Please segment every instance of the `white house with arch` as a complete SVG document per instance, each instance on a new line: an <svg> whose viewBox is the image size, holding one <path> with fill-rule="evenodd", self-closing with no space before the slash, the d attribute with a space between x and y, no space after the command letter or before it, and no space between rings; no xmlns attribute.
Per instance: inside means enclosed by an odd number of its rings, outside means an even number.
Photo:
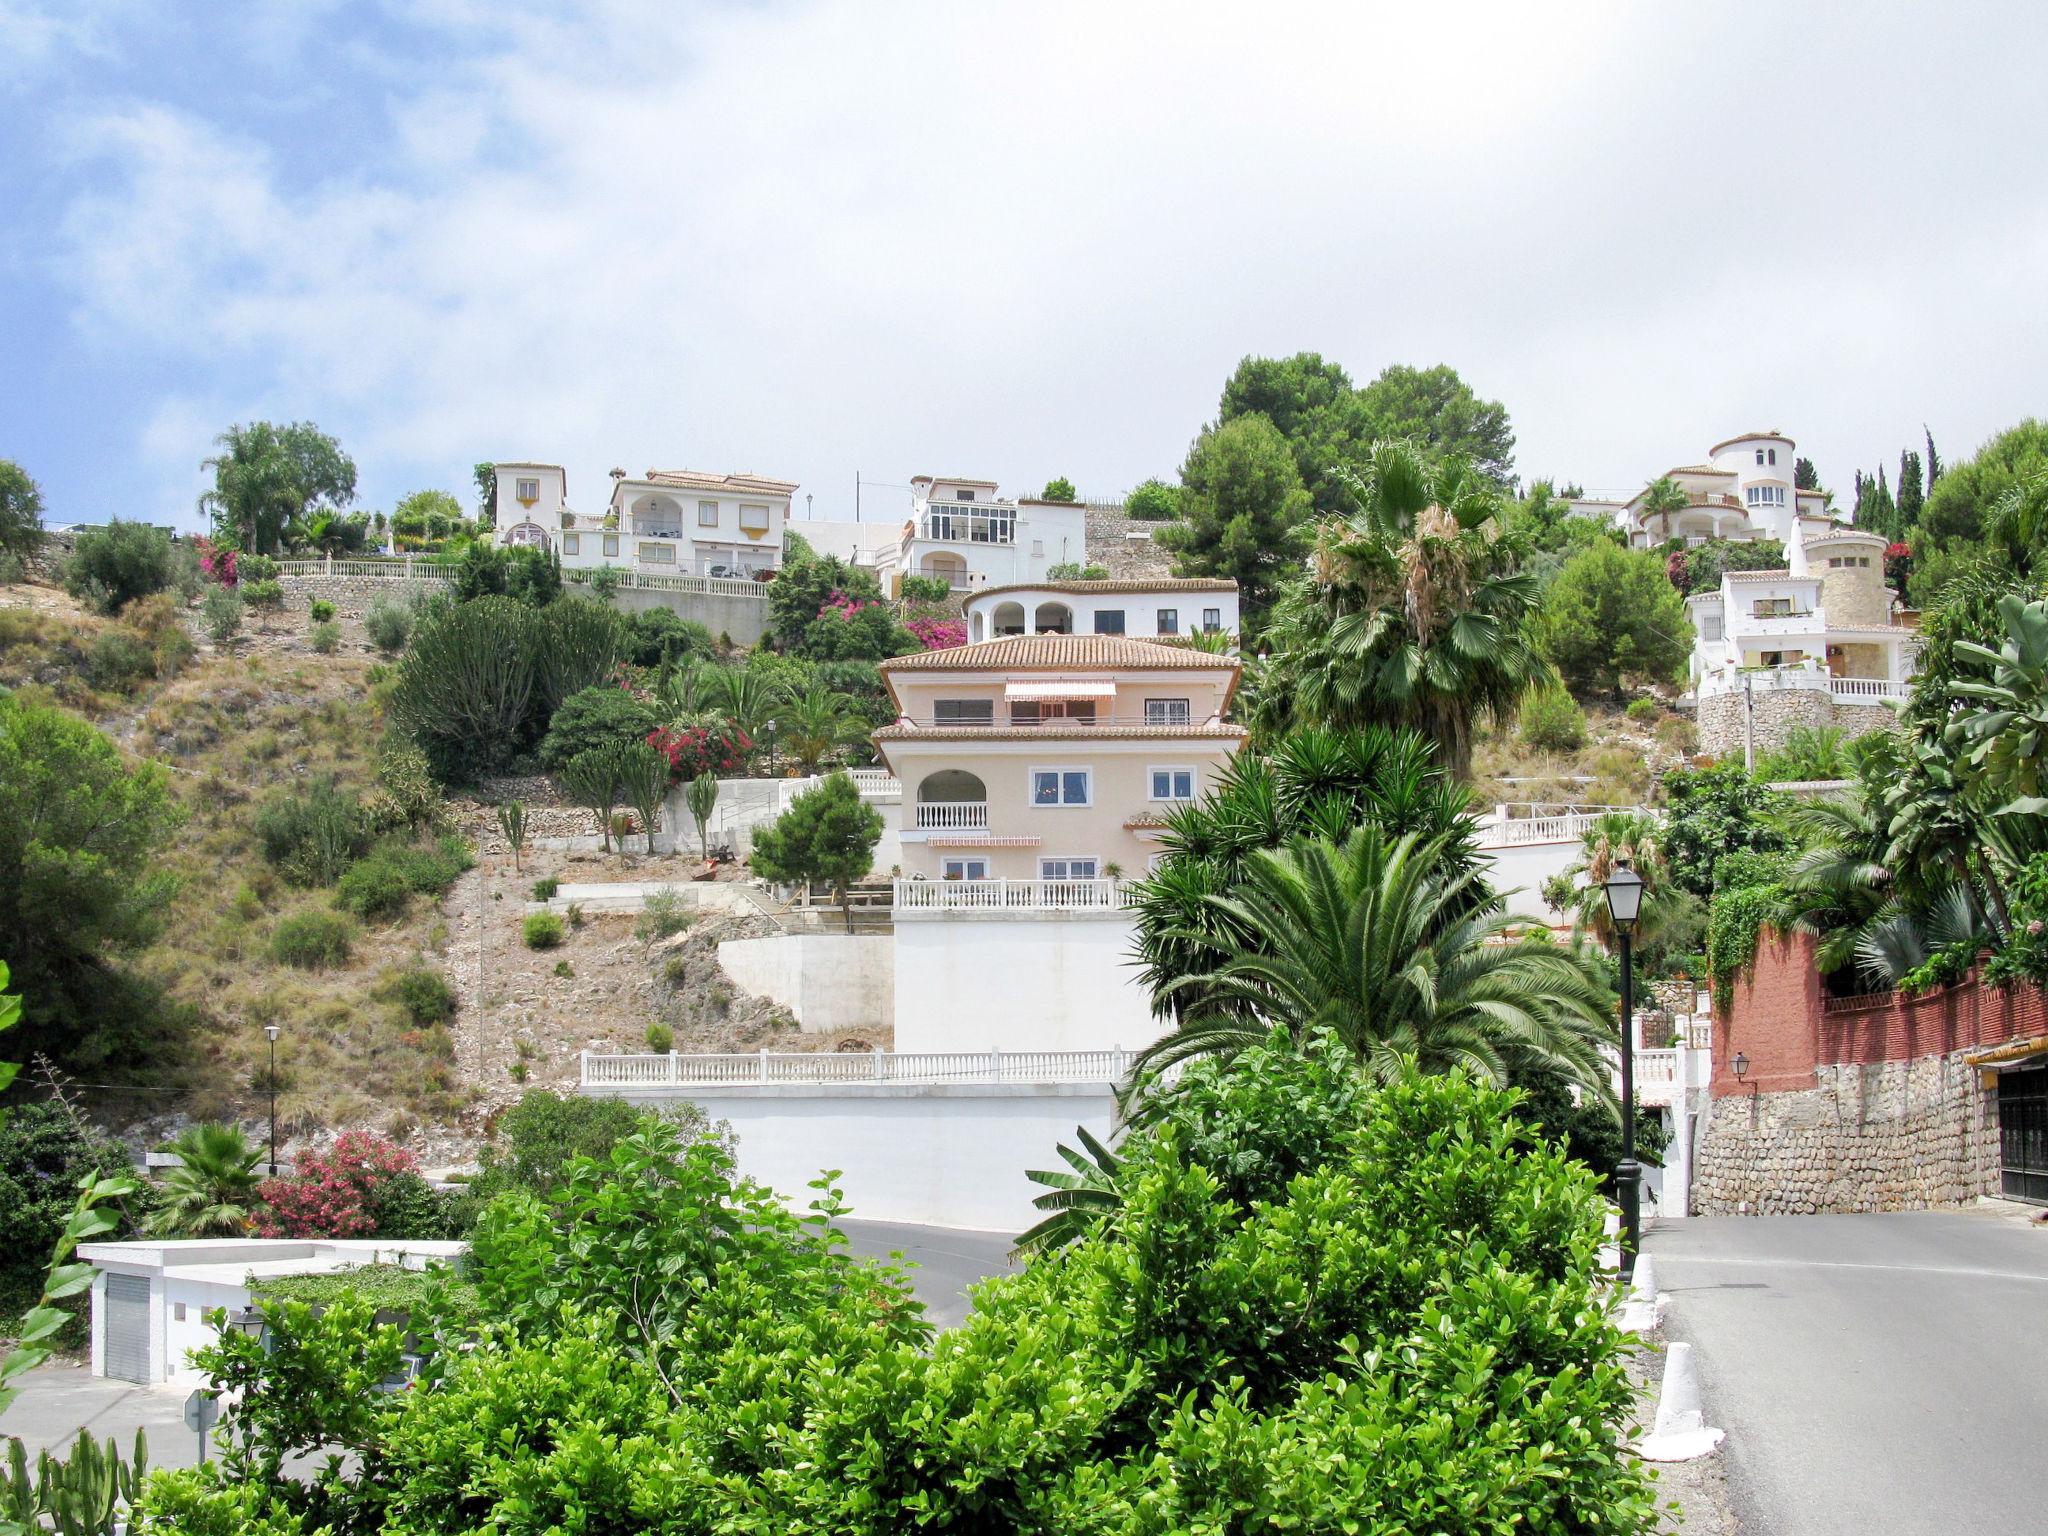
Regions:
<svg viewBox="0 0 2048 1536"><path fill-rule="evenodd" d="M1087 563L1086 508L1077 503L1003 497L995 480L917 475L912 478L909 517L873 522L818 521L799 525L799 532L816 549L874 569L886 592L896 593L905 574L941 578L957 593L1044 579L1053 566Z"/></svg>
<svg viewBox="0 0 2048 1536"><path fill-rule="evenodd" d="M1046 581L983 588L968 598L963 608L970 643L1029 634L1099 634L1165 639L1216 632L1235 637L1239 634L1239 590L1236 582L1219 578L1149 578L1145 579Z"/></svg>
<svg viewBox="0 0 2048 1536"><path fill-rule="evenodd" d="M532 546L553 550L566 568L593 569L608 566L647 575L758 578L779 568L795 483L752 474L720 474L691 470L651 470L636 478L614 469L607 511L600 515L576 514L566 503L566 474L557 466L505 462L495 466L498 542L505 546Z"/></svg>
<svg viewBox="0 0 2048 1536"><path fill-rule="evenodd" d="M1649 508L1650 484L1623 502L1586 502L1574 504L1580 511L1612 517L1634 547L1657 547L1676 537L1692 547L1716 538L1742 542L1761 540L1793 541L1796 521L1804 517L1829 522L1825 493L1795 487L1796 442L1779 431L1744 433L1713 445L1705 462L1672 467L1658 478L1669 478L1686 496L1685 506L1652 512Z"/></svg>

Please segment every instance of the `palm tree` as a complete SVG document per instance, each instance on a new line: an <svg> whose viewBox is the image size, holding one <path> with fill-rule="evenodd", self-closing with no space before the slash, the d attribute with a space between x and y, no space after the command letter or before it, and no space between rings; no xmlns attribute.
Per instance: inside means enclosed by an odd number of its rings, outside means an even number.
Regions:
<svg viewBox="0 0 2048 1536"><path fill-rule="evenodd" d="M1611 994L1585 955L1541 939L1510 939L1511 920L1490 901L1475 902L1480 876L1446 866L1442 842L1410 834L1392 839L1370 825L1357 830L1341 848L1320 837L1302 839L1285 851L1256 853L1238 892L1205 898L1237 932L1258 935L1264 947L1231 955L1214 972L1178 982L1199 992L1207 1006L1135 1059L1124 1099L1147 1098L1165 1070L1195 1057L1234 1053L1259 1043L1276 1027L1298 1042L1326 1028L1381 1082L1392 1080L1410 1058L1427 1074L1462 1066L1497 1084L1534 1069L1558 1072L1598 1098L1612 1094L1599 1048L1617 1041Z"/></svg>
<svg viewBox="0 0 2048 1536"><path fill-rule="evenodd" d="M1276 604L1268 636L1272 659L1262 680L1256 727L1266 737L1295 722L1355 726L1376 723L1414 728L1437 744L1443 763L1457 778L1469 777L1474 715L1511 719L1528 687L1553 675L1528 637L1526 622L1539 597L1526 534L1510 529L1500 487L1456 457L1433 462L1411 443L1387 440L1375 446L1363 478L1346 474L1362 507L1356 517L1328 519L1319 529L1312 572L1294 583Z"/></svg>
<svg viewBox="0 0 2048 1536"><path fill-rule="evenodd" d="M1816 938L1816 967L1823 973L1837 972L1856 964L1868 930L1900 911L1894 880L1883 862L1889 840L1883 811L1873 807L1871 795L1860 790L1798 802L1781 818L1786 831L1804 851L1795 858L1782 882L1786 898L1786 917L1795 929Z"/></svg>
<svg viewBox="0 0 2048 1536"><path fill-rule="evenodd" d="M784 693L784 707L778 714L778 740L796 759L804 774L815 773L821 761L838 749L866 736L866 726L851 715L848 698L814 684L801 692L790 690Z"/></svg>
<svg viewBox="0 0 2048 1536"><path fill-rule="evenodd" d="M709 704L751 740L758 738L764 724L775 716L776 691L764 673L741 666L726 666L713 671L704 692Z"/></svg>
<svg viewBox="0 0 2048 1536"><path fill-rule="evenodd" d="M158 1204L142 1224L151 1235L173 1238L191 1238L238 1235L248 1229L258 1184L255 1168L261 1154L234 1125L203 1123L189 1127L168 1148L181 1159L158 1183Z"/></svg>
<svg viewBox="0 0 2048 1536"><path fill-rule="evenodd" d="M1615 949L1615 936L1605 889L1606 881L1617 866L1629 865L1644 881L1640 912L1633 937L1639 945L1654 939L1671 919L1678 895L1669 883L1660 845L1661 831L1656 820L1635 812L1608 812L1598 816L1584 834L1582 859L1563 872L1568 880L1585 879L1572 887L1570 903L1576 933L1588 934L1606 950Z"/></svg>

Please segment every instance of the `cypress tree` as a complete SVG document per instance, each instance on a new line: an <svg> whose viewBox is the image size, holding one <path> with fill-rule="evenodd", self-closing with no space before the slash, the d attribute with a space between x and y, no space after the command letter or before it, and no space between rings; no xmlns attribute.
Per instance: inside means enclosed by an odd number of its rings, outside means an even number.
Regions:
<svg viewBox="0 0 2048 1536"><path fill-rule="evenodd" d="M1889 534L1894 541L1905 538L1917 523L1924 500L1919 453L1907 449L1901 455L1901 476L1896 501L1896 529Z"/></svg>
<svg viewBox="0 0 2048 1536"><path fill-rule="evenodd" d="M1926 439L1927 454L1925 469L1925 489L1931 492L1935 483L1940 477L1943 467L1931 435L1931 430L1923 426Z"/></svg>

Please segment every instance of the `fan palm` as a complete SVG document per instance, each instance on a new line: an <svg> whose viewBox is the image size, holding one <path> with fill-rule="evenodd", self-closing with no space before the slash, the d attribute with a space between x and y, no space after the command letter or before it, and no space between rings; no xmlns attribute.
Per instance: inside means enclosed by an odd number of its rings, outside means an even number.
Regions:
<svg viewBox="0 0 2048 1536"><path fill-rule="evenodd" d="M168 1170L158 1184L158 1203L143 1224L152 1235L175 1238L226 1236L244 1232L249 1224L259 1181L255 1172L260 1153L235 1125L197 1124L184 1131L168 1148L180 1158L179 1165Z"/></svg>
<svg viewBox="0 0 2048 1536"><path fill-rule="evenodd" d="M1540 939L1509 939L1511 920L1491 902L1473 900L1481 877L1446 865L1442 841L1409 834L1395 839L1368 825L1339 847L1322 838L1304 838L1285 851L1255 853L1239 890L1205 899L1236 932L1257 935L1262 947L1231 955L1213 972L1174 983L1198 991L1205 1008L1136 1058L1124 1097L1143 1099L1166 1070L1195 1057L1234 1053L1263 1041L1274 1027L1298 1041L1325 1028L1379 1081L1392 1080L1409 1058L1430 1074L1462 1066L1497 1084L1529 1070L1554 1070L1598 1097L1612 1092L1598 1051L1617 1039L1610 992L1584 955Z"/></svg>
<svg viewBox="0 0 2048 1536"><path fill-rule="evenodd" d="M1894 882L1883 861L1888 839L1884 816L1860 790L1797 802L1782 818L1786 831L1802 849L1782 881L1792 927L1817 939L1816 965L1825 974L1854 964L1868 925L1897 911Z"/></svg>
<svg viewBox="0 0 2048 1536"><path fill-rule="evenodd" d="M1528 636L1526 621L1540 597L1525 534L1509 529L1500 487L1456 457L1432 462L1414 444L1388 440L1375 445L1364 477L1346 475L1362 508L1355 517L1326 520L1319 532L1311 573L1295 583L1276 605L1270 631L1272 661L1263 682L1256 725L1267 736L1295 722L1404 725L1436 742L1443 762L1459 779L1469 776L1474 715L1510 718L1529 687L1551 675Z"/></svg>
<svg viewBox="0 0 2048 1536"><path fill-rule="evenodd" d="M1633 936L1639 944L1656 939L1669 921L1677 894L1671 885L1660 845L1661 830L1656 820L1636 812L1608 812L1598 816L1584 834L1582 858L1563 873L1578 882L1572 886L1571 901L1575 932L1589 935L1605 949L1615 948L1615 936L1605 885L1616 866L1628 865L1644 882L1640 910Z"/></svg>
<svg viewBox="0 0 2048 1536"><path fill-rule="evenodd" d="M816 685L803 690L785 692L783 708L777 713L780 744L794 756L804 773L815 773L821 761L839 749L865 737L865 723L853 716L848 698Z"/></svg>

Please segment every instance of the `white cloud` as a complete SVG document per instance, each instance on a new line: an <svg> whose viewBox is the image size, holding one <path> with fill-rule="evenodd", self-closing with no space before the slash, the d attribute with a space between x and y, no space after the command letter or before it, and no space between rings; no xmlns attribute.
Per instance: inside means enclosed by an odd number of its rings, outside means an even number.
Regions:
<svg viewBox="0 0 2048 1536"><path fill-rule="evenodd" d="M1823 18L1780 20L1760 43L1752 16L1573 7L856 6L693 9L623 0L571 14L446 2L428 10L468 61L393 77L387 150L327 179L302 184L230 122L139 102L83 119L81 151L115 181L72 201L64 261L87 336L193 363L200 382L155 414L151 440L226 403L338 429L382 502L426 478L460 489L477 456L559 458L587 504L609 465L687 464L792 473L838 515L857 469L886 482L926 468L1113 489L1172 467L1240 354L1318 348L1367 376L1389 361L1451 362L1516 415L1525 469L1618 484L1752 424L1779 424L1842 462L1822 466L1843 480L1932 419L1958 421L1952 453L2038 399L2043 186L2031 163L1973 169L1963 151L2028 109L1985 79L1963 108L1870 89L1873 68L1907 37L1929 88L1948 65L1996 75L2011 50L1943 43L1907 19L1838 38ZM2002 217L1949 217L1973 176Z"/></svg>

